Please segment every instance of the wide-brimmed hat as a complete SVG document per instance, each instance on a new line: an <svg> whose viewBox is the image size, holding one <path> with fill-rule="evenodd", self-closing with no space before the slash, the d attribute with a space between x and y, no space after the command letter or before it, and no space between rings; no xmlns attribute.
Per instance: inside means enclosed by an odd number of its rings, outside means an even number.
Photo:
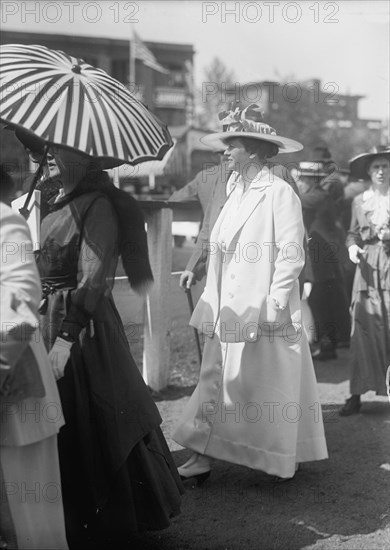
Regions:
<svg viewBox="0 0 390 550"><path fill-rule="evenodd" d="M219 117L223 124L223 131L207 135L200 138L201 142L215 150L226 148L226 144L224 140L228 138L249 138L267 142L274 144L279 148L279 153L290 153L299 151L303 149L303 145L297 141L284 137L278 135L275 129L270 126L263 121L263 116L260 108L257 104L252 104L243 109L237 106L234 110L219 112Z"/></svg>
<svg viewBox="0 0 390 550"><path fill-rule="evenodd" d="M386 146L379 146L374 148L371 152L360 154L356 156L349 161L350 171L352 176L361 179L369 179L368 172L367 172L369 165L375 158L380 157L384 157L390 159L390 146L388 145Z"/></svg>
<svg viewBox="0 0 390 550"><path fill-rule="evenodd" d="M43 154L45 146L47 142L37 136L32 132L24 128L11 125L4 125L3 128L7 130L11 130L14 131L16 137L22 144L22 145L33 153L38 154ZM118 160L112 159L99 159L98 163L101 168L105 170L113 168L119 166L123 162ZM81 152L80 154L91 159L92 162L94 158L88 155ZM76 151L69 147L63 147L69 150Z"/></svg>
<svg viewBox="0 0 390 550"><path fill-rule="evenodd" d="M35 153L43 153L45 142L44 140L38 137L32 132L23 128L15 126L8 124L2 126L3 129L13 131L18 140L22 143L24 147Z"/></svg>

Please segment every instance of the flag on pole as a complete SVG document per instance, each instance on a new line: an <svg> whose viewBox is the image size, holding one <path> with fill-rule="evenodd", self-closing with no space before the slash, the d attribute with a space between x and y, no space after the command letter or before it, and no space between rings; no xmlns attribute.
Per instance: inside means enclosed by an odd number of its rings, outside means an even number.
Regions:
<svg viewBox="0 0 390 550"><path fill-rule="evenodd" d="M134 30L133 32L132 48L134 48L133 55L133 59L139 59L147 66L161 73L165 74L169 74L170 71L165 68L160 64L159 64L154 55L147 47Z"/></svg>

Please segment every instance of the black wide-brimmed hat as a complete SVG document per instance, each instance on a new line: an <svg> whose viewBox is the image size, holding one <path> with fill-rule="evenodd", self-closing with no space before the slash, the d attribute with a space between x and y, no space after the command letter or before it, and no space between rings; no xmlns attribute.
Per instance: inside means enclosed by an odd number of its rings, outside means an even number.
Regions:
<svg viewBox="0 0 390 550"><path fill-rule="evenodd" d="M388 145L386 146L379 146L375 148L370 152L361 154L356 156L349 161L350 171L352 176L359 179L369 179L368 172L367 172L369 165L375 158L380 157L384 157L390 160L390 146Z"/></svg>
<svg viewBox="0 0 390 550"><path fill-rule="evenodd" d="M40 138L30 131L24 128L11 125L4 125L3 128L5 129L14 131L16 137L22 144L26 148L33 153L43 155L45 146L48 145L46 141ZM97 164L101 169L106 170L116 167L122 163L122 161L111 159L98 159ZM92 161L95 158L83 153L69 147L65 147L63 148L68 150L78 152L83 156L91 158Z"/></svg>
<svg viewBox="0 0 390 550"><path fill-rule="evenodd" d="M20 127L16 127L12 125L7 124L2 126L4 129L14 131L16 137L26 148L35 153L43 153L45 142L44 140L38 137L32 132Z"/></svg>

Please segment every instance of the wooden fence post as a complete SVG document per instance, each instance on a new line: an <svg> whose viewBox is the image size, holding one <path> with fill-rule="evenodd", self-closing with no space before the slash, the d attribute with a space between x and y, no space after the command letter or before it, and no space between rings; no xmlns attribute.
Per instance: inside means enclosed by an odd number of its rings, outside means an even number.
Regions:
<svg viewBox="0 0 390 550"><path fill-rule="evenodd" d="M154 390L158 391L167 386L169 378L170 358L170 336L171 322L169 310L170 285L172 256L172 212L166 203L154 201L146 206L146 201L142 201L146 218L149 253L150 260L154 278L154 284L145 302L144 342L143 361L143 375L146 383Z"/></svg>

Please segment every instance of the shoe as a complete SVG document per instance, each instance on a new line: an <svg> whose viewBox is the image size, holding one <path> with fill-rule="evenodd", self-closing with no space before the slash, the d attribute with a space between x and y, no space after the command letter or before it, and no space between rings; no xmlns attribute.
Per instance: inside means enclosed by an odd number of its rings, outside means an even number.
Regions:
<svg viewBox="0 0 390 550"><path fill-rule="evenodd" d="M187 462L178 468L178 472L182 480L191 478L195 478L199 487L210 475L211 469L210 463L210 459L206 456L196 453L194 453Z"/></svg>
<svg viewBox="0 0 390 550"><path fill-rule="evenodd" d="M282 483L290 481L294 479L295 478L295 474L299 471L300 467L299 463L296 463L295 468L295 472L293 476L288 478L284 478L277 476L272 476L272 482L275 483Z"/></svg>
<svg viewBox="0 0 390 550"><path fill-rule="evenodd" d="M337 358L337 354L335 351L325 350L324 351L320 351L320 353L314 356L313 355L313 359L320 361L325 361L335 359Z"/></svg>
<svg viewBox="0 0 390 550"><path fill-rule="evenodd" d="M345 348L349 348L350 346L350 340L345 340L347 341L341 341L337 343L336 347L340 349Z"/></svg>
<svg viewBox="0 0 390 550"><path fill-rule="evenodd" d="M347 416L360 413L359 412L361 407L360 395L353 395L348 399L347 399L345 404L339 411L339 415L342 416Z"/></svg>
<svg viewBox="0 0 390 550"><path fill-rule="evenodd" d="M312 358L316 358L321 352L320 348L318 347L311 347L310 345L310 349Z"/></svg>

